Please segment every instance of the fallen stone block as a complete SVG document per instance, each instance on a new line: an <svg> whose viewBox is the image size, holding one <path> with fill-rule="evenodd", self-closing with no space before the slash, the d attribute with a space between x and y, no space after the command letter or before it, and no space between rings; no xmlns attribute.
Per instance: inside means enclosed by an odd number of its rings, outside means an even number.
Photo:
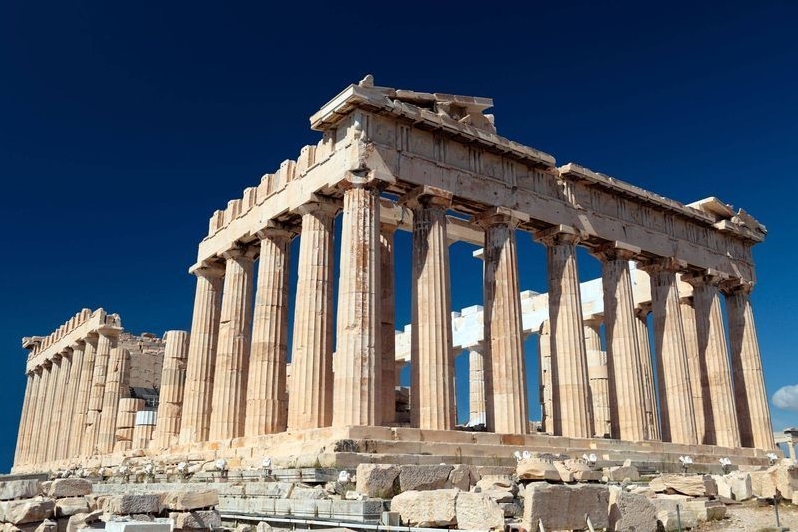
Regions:
<svg viewBox="0 0 798 532"><path fill-rule="evenodd" d="M246 496L260 496L272 498L289 498L294 487L293 483L287 482L253 482L245 484L245 492Z"/></svg>
<svg viewBox="0 0 798 532"><path fill-rule="evenodd" d="M446 527L456 524L456 514L455 503L457 495L460 491L456 489L442 489L438 490L416 491L406 491L394 497L391 501L391 511L399 512L403 525L423 527Z"/></svg>
<svg viewBox="0 0 798 532"><path fill-rule="evenodd" d="M658 493L662 493L669 489L681 494L697 497L714 496L718 494L717 487L714 481L710 475L690 475L668 474L663 474L650 481L649 486L652 490Z"/></svg>
<svg viewBox="0 0 798 532"><path fill-rule="evenodd" d="M218 511L214 510L197 510L189 512L169 512L169 518L173 520L175 529L210 529L212 530L221 528L221 517Z"/></svg>
<svg viewBox="0 0 798 532"><path fill-rule="evenodd" d="M544 483L529 483L524 493L524 511L522 526L527 530L536 530L541 520L546 530L555 529L581 529L586 528L585 515L589 516L593 526L597 528L604 528L608 526L609 489L605 486L589 484L563 485Z"/></svg>
<svg viewBox="0 0 798 532"><path fill-rule="evenodd" d="M310 488L302 487L294 487L290 495L290 499L323 499L327 497L323 489L319 487Z"/></svg>
<svg viewBox="0 0 798 532"><path fill-rule="evenodd" d="M514 500L511 502L498 502L499 507L502 508L505 517L519 518L523 516L523 507L519 500Z"/></svg>
<svg viewBox="0 0 798 532"><path fill-rule="evenodd" d="M103 529L104 525L100 519L104 512L101 510L96 510L89 513L82 513L76 514L70 517L67 524L66 532L75 532L81 529L98 527Z"/></svg>
<svg viewBox="0 0 798 532"><path fill-rule="evenodd" d="M126 494L116 495L108 499L105 504L104 510L109 513L120 515L158 513L161 511L161 497L157 494L149 493L151 494Z"/></svg>
<svg viewBox="0 0 798 532"><path fill-rule="evenodd" d="M40 482L35 479L21 479L19 480L0 481L0 500L12 500L17 499L32 498L40 494Z"/></svg>
<svg viewBox="0 0 798 532"><path fill-rule="evenodd" d="M162 522L150 521L112 521L107 522L105 528L106 532L171 532L171 524L167 521Z"/></svg>
<svg viewBox="0 0 798 532"><path fill-rule="evenodd" d="M662 528L665 532L679 530L679 522L682 528L694 528L698 526L698 518L694 511L689 510L686 504L692 497L680 494L668 495L659 494L649 501L657 508L657 520L662 526ZM677 504L679 508L677 511Z"/></svg>
<svg viewBox="0 0 798 532"><path fill-rule="evenodd" d="M186 511L211 507L219 504L219 499L217 490L201 490L197 491L173 491L166 494L162 501L162 508L175 511Z"/></svg>
<svg viewBox="0 0 798 532"><path fill-rule="evenodd" d="M579 460L571 459L559 462L571 473L574 481L579 482L600 481L602 477L602 472L593 470L585 463Z"/></svg>
<svg viewBox="0 0 798 532"><path fill-rule="evenodd" d="M50 499L42 497L36 497L31 499L26 499L11 501L7 501L0 503L0 508L4 517L3 521L16 525L26 523L40 522L54 516L55 502Z"/></svg>
<svg viewBox="0 0 798 532"><path fill-rule="evenodd" d="M608 518L610 530L642 532L657 532L657 509L648 498L640 494L630 493L618 487L612 486L610 490L609 503L609 514Z"/></svg>
<svg viewBox="0 0 798 532"><path fill-rule="evenodd" d="M390 499L399 492L399 484L398 480L400 472L400 466L389 464L361 464L357 466L356 475L356 491L367 495L370 497Z"/></svg>
<svg viewBox="0 0 798 532"><path fill-rule="evenodd" d="M559 474L560 478L563 482L570 483L575 481L573 472L565 466L564 462L558 461L552 462L552 464Z"/></svg>
<svg viewBox="0 0 798 532"><path fill-rule="evenodd" d="M504 530L504 511L499 507L497 503L481 493L473 493L460 491L456 496L455 505L456 522L459 529L472 530Z"/></svg>
<svg viewBox="0 0 798 532"><path fill-rule="evenodd" d="M66 517L81 513L87 513L90 511L89 502L85 496L79 497L69 497L58 499L55 503L55 517Z"/></svg>
<svg viewBox="0 0 798 532"><path fill-rule="evenodd" d="M706 521L723 519L726 514L726 506L722 502L717 500L697 499L685 501L685 508L694 514L698 521Z"/></svg>
<svg viewBox="0 0 798 532"><path fill-rule="evenodd" d="M489 476L484 476L475 483L475 491L511 491L515 494L518 490L518 485L513 481L511 476L501 475L487 475Z"/></svg>
<svg viewBox="0 0 798 532"><path fill-rule="evenodd" d="M725 482L730 488L733 499L737 501L745 501L751 499L753 496L752 482L750 473L737 471L728 474L724 476Z"/></svg>
<svg viewBox="0 0 798 532"><path fill-rule="evenodd" d="M56 521L49 519L47 519L42 522L36 527L35 532L57 532L57 526L58 526Z"/></svg>
<svg viewBox="0 0 798 532"><path fill-rule="evenodd" d="M621 482L627 479L634 482L639 481L640 477L639 471L635 466L627 465L622 466L616 466L603 469L604 474L610 481Z"/></svg>
<svg viewBox="0 0 798 532"><path fill-rule="evenodd" d="M528 458L518 462L516 469L516 475L519 480L546 481L552 481L557 482L561 481L560 474L551 462L541 460L534 458Z"/></svg>
<svg viewBox="0 0 798 532"><path fill-rule="evenodd" d="M0 523L0 532L35 532L35 531L41 523L36 522L34 523L25 523L16 525L9 523Z"/></svg>
<svg viewBox="0 0 798 532"><path fill-rule="evenodd" d="M401 492L410 491L435 490L444 488L448 480L449 475L453 468L451 465L404 465L400 467L399 480L399 484Z"/></svg>
<svg viewBox="0 0 798 532"><path fill-rule="evenodd" d="M457 488L463 491L469 491L472 486L476 483L476 475L471 466L463 464L456 464L453 468L449 475L445 488Z"/></svg>
<svg viewBox="0 0 798 532"><path fill-rule="evenodd" d="M64 479L57 479L52 482L46 492L48 496L55 498L71 497L84 496L90 494L92 490L92 484L89 480L82 478L66 478Z"/></svg>

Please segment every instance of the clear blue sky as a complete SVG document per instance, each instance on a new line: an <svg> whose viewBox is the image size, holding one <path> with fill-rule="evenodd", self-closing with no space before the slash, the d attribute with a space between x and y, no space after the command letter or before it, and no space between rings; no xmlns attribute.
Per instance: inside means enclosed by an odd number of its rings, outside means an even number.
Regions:
<svg viewBox="0 0 798 532"><path fill-rule="evenodd" d="M750 212L769 228L768 240L754 249L760 279L753 296L769 396L784 386L798 385L795 357L796 304L794 207L798 159L798 46L795 37L798 4L785 1L763 4L723 2L700 6L689 3L554 3L509 7L502 3L412 4L290 2L276 7L222 3L12 2L0 1L0 199L7 224L2 243L6 256L0 264L0 347L3 351L0 470L10 469L25 379L21 336L48 333L84 306L120 313L126 329L138 333L190 328L194 281L187 273L212 213L319 137L308 127L308 117L345 86L373 72L377 84L409 89L493 97L499 134L555 155L560 165L571 160L685 203L713 195ZM481 266L470 257L471 247L453 246L454 309L481 303ZM545 292L545 262L542 248L526 240L520 247L522 288ZM771 407L775 427L798 425L798 390L789 409ZM580 254L583 279L598 275L598 262ZM399 289L407 294L409 264L398 275ZM398 318L408 317L406 298L400 298Z"/></svg>

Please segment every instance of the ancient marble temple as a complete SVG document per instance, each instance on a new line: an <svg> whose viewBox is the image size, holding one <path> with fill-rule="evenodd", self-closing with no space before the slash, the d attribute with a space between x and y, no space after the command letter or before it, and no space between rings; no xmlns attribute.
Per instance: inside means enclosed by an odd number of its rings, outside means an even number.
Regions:
<svg viewBox="0 0 798 532"><path fill-rule="evenodd" d="M760 457L774 445L750 295L755 279L751 248L765 238L765 228L743 211L735 212L715 197L684 205L575 164L557 165L553 156L498 136L487 98L423 93L375 86L370 75L328 101L309 121L322 138L211 216L208 234L199 244L197 261L189 270L197 278L191 333L172 331L167 334L156 426L137 445L147 454L225 456L243 465L256 463L265 448L272 456L313 454L318 463L336 463L340 440L369 441L381 455L404 452L421 441L439 444L431 454L453 454L449 443L476 460L506 446L635 452L641 442L660 453L681 453L687 444L710 456L714 448L733 449L743 458ZM19 472L100 455L121 461L135 447L118 444L123 401L108 358L124 358L114 346L114 323L100 320L83 339L56 352L29 344L28 379L15 468ZM449 244L462 239L484 248L484 305L471 322L470 344L452 324ZM412 231L412 323L398 334L394 318L394 235L397 230ZM455 432L454 347L469 349L471 410L486 432ZM546 247L549 291L539 303L519 292L518 246ZM64 437L42 452L39 434L57 418L74 418L93 430L78 438ZM576 264L579 245L601 260L602 278L591 285L598 295L586 303ZM528 370L542 375L543 433L531 434L525 381ZM396 374L403 364L410 364L410 419L396 418ZM540 368L524 367L523 339L529 334L540 335ZM295 298L287 290L292 262L299 278ZM332 243L337 216L341 227L340 256ZM64 382L64 362L84 368ZM299 239L298 254L291 257L291 240Z"/></svg>

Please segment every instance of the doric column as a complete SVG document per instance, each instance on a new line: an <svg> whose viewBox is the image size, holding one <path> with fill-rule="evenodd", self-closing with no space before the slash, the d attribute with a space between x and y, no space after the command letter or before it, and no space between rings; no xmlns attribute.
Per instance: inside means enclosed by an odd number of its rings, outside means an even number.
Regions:
<svg viewBox="0 0 798 532"><path fill-rule="evenodd" d="M208 441L212 400L220 314L220 299L224 269L217 265L207 265L192 271L197 279L189 349L186 364L186 378L179 440L180 444Z"/></svg>
<svg viewBox="0 0 798 532"><path fill-rule="evenodd" d="M412 286L411 385L411 425L422 429L451 430L455 424L454 358L452 344L449 258L446 210L451 204L452 193L430 187L418 187L399 200L413 209Z"/></svg>
<svg viewBox="0 0 798 532"><path fill-rule="evenodd" d="M49 433L49 429L47 426L49 420L46 416L50 413L47 407L49 389L50 371L52 364L51 360L46 360L36 369L40 369L39 386L37 392L36 411L31 433L30 457L28 463L42 463L42 458L40 454L42 445L46 445L46 439L45 435Z"/></svg>
<svg viewBox="0 0 798 532"><path fill-rule="evenodd" d="M609 377L607 352L602 349L600 333L600 318L585 320L583 328L585 341L590 398L593 415L593 434L597 437L603 437L611 433L612 416L609 392Z"/></svg>
<svg viewBox="0 0 798 532"><path fill-rule="evenodd" d="M343 184L344 190L342 225L340 273L337 318L337 344L334 366L333 426L368 425L380 425L382 416L381 391L382 373L381 324L380 311L382 296L380 288L379 183L350 174Z"/></svg>
<svg viewBox="0 0 798 532"><path fill-rule="evenodd" d="M388 425L396 420L396 392L395 388L398 377L395 359L395 325L394 236L397 226L390 224L380 224L380 267L381 277L380 281L381 295L381 338L382 360L381 371L382 375L380 384L382 408L382 425Z"/></svg>
<svg viewBox="0 0 798 532"><path fill-rule="evenodd" d="M71 420L71 414L65 409L67 393L72 364L72 352L69 348L61 353L60 361L58 361L57 379L54 392L53 412L51 416L50 429L52 432L52 437L48 439L47 454L48 462L61 458L60 448L65 437L64 433L69 431L68 426Z"/></svg>
<svg viewBox="0 0 798 532"><path fill-rule="evenodd" d="M750 293L753 287L753 283L742 283L738 281L726 283L724 287L729 327L732 372L734 380L735 402L740 430L741 442L743 446L766 450L775 449L767 395L764 380L760 352L750 297Z"/></svg>
<svg viewBox="0 0 798 532"><path fill-rule="evenodd" d="M656 346L659 396L660 400L661 429L662 439L673 443L698 444L696 433L684 332L680 309L678 288L676 282L676 272L681 266L675 260L664 259L647 264L644 268L650 275Z"/></svg>
<svg viewBox="0 0 798 532"><path fill-rule="evenodd" d="M80 388L80 381L82 376L85 345L84 340L79 340L71 346L72 352L71 368L69 374L68 385L64 402L64 410L67 422L61 429L62 437L59 437L59 445L58 458L72 458L71 450L73 438L79 438L78 431L82 431L82 427L76 426L78 418L76 410L77 400Z"/></svg>
<svg viewBox="0 0 798 532"><path fill-rule="evenodd" d="M542 322L539 333L539 382L541 410L541 419L545 433L554 434L553 411L553 390L551 346L550 323L548 319Z"/></svg>
<svg viewBox="0 0 798 532"><path fill-rule="evenodd" d="M35 459L35 448L38 436L36 427L41 421L41 414L43 395L44 379L44 368L40 365L34 368L34 388L32 391L32 401L31 410L27 420L25 438L26 444L24 452L24 463L27 464L33 463Z"/></svg>
<svg viewBox="0 0 798 532"><path fill-rule="evenodd" d="M70 440L68 455L71 457L77 457L84 454L84 450L83 442L87 439L86 432L86 421L88 410L89 397L91 393L95 361L98 342L98 335L90 332L84 340L85 344L84 349L84 357L78 385L78 392L75 405L75 419L72 432L74 436Z"/></svg>
<svg viewBox="0 0 798 532"><path fill-rule="evenodd" d="M245 435L251 436L284 432L287 425L287 400L286 375L288 332L288 294L290 263L290 245L294 233L274 222L268 227L259 232L260 245L253 325L249 381L247 388L247 401Z"/></svg>
<svg viewBox="0 0 798 532"><path fill-rule="evenodd" d="M24 463L24 455L26 448L26 432L28 419L30 415L30 411L32 407L33 400L31 396L34 392L34 384L35 372L30 371L27 375L25 393L23 401L22 410L18 432L17 444L15 450L14 465L20 465Z"/></svg>
<svg viewBox="0 0 798 532"><path fill-rule="evenodd" d="M469 354L469 424L474 425L481 424L486 426L486 408L485 373L484 369L485 365L485 356L484 358L485 345L482 341L478 343L467 347Z"/></svg>
<svg viewBox="0 0 798 532"><path fill-rule="evenodd" d="M707 387L706 361L699 353L698 337L696 326L696 314L691 297L681 297L680 302L680 310L685 338L685 343L692 396L693 411L695 416L696 434L698 442L704 444L714 444L714 440L709 436L705 418L708 418L711 426L712 415L709 394L704 392Z"/></svg>
<svg viewBox="0 0 798 532"><path fill-rule="evenodd" d="M487 429L494 432L510 434L527 434L529 430L523 345L521 336L522 330L515 232L516 225L529 218L521 213L502 208L496 208L482 214L478 219L485 231L484 258L484 319L485 359L492 369L486 380L486 399Z"/></svg>
<svg viewBox="0 0 798 532"><path fill-rule="evenodd" d="M549 297L549 316L551 335L553 402L553 422L554 434L571 437L592 437L593 428L588 379L586 353L582 324L582 312L580 288L576 260L575 244L578 239L577 230L566 226L557 226L537 234L537 239L547 246Z"/></svg>
<svg viewBox="0 0 798 532"><path fill-rule="evenodd" d="M89 398L85 423L86 431L84 435L83 454L91 455L99 451L98 445L101 413L103 405L111 351L117 344L120 327L104 326L98 330L97 350L94 363L94 370L92 378L92 386Z"/></svg>
<svg viewBox="0 0 798 532"><path fill-rule="evenodd" d="M334 253L333 240L334 218L338 208L330 202L311 202L300 207L298 211L302 216L297 285L292 343L291 373L288 412L288 430L297 430L329 426L332 421L332 406L333 378L332 371L333 331L332 326Z"/></svg>
<svg viewBox="0 0 798 532"><path fill-rule="evenodd" d="M101 454L111 453L114 447L119 399L128 395L130 367L130 352L124 348L116 347L111 350L108 368L98 435L97 448Z"/></svg>
<svg viewBox="0 0 798 532"><path fill-rule="evenodd" d="M693 276L684 279L693 286L693 294L697 335L698 356L706 371L706 377L702 379L703 389L702 394L704 402L707 443L729 448L739 448L741 444L739 428L735 406L735 401L723 315L721 304L720 282L724 279L712 272L705 272L705 275Z"/></svg>
<svg viewBox="0 0 798 532"><path fill-rule="evenodd" d="M660 440L659 418L656 397L656 391L649 334L648 319L651 309L651 303L642 303L635 308L637 334L640 356L639 360L643 382L645 413L645 423L646 431L645 439L654 440Z"/></svg>
<svg viewBox="0 0 798 532"><path fill-rule="evenodd" d="M160 384L159 399L156 421L156 427L153 434L154 448L159 449L166 449L176 444L180 433L181 416L185 387L186 363L188 355L189 335L188 331L175 330L165 331L164 338L165 346Z"/></svg>
<svg viewBox="0 0 798 532"><path fill-rule="evenodd" d="M635 314L632 284L629 267L629 260L640 250L614 241L600 249L596 254L602 262L602 277L604 308L604 321L609 380L609 394L611 417L611 434L613 438L629 441L641 441L649 438L646 428L647 424L644 376L641 361L641 352L638 339L638 326Z"/></svg>
<svg viewBox="0 0 798 532"><path fill-rule="evenodd" d="M46 436L39 446L38 454L40 463L51 462L54 458L53 454L56 446L56 437L58 429L60 413L60 405L62 401L61 392L62 378L63 374L61 368L63 361L63 353L54 354L51 360L50 374L48 384L48 391L45 405L46 413L43 422L42 431Z"/></svg>
<svg viewBox="0 0 798 532"><path fill-rule="evenodd" d="M252 302L254 259L255 251L247 248L234 248L223 253L226 263L215 366L209 435L210 441L234 438L243 436L246 407L246 390L248 374L252 320Z"/></svg>

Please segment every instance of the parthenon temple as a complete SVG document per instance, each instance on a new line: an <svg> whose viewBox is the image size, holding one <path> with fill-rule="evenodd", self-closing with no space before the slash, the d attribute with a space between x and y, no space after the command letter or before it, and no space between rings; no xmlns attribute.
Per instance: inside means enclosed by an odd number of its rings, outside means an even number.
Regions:
<svg viewBox="0 0 798 532"><path fill-rule="evenodd" d="M698 458L734 453L741 462L759 463L775 447L750 295L756 279L751 247L764 240L766 229L751 216L712 197L685 205L573 163L558 166L553 156L497 135L490 99L377 87L370 76L337 94L309 119L322 138L213 214L190 273L197 277L191 331L168 331L158 347L163 354L151 386L158 397L147 405L130 379L132 347L121 344L119 316L85 309L48 337L27 337L27 383L14 467L15 472L40 471L95 460L112 466L131 456L192 456L228 459L233 466L254 467L265 455L294 464L338 465L381 460L437 463L453 455L471 463L511 460L515 449L596 450L609 456L654 456L668 462L689 448ZM449 245L459 240L478 246L483 269L482 304L452 313ZM395 323L395 231L411 231L411 324ZM521 291L517 247L544 246L546 253L548 293ZM457 426L454 353L469 351L469 427ZM581 246L601 262L601 279L579 280L576 249ZM529 371L539 376L543 419L532 424L526 383ZM539 335L539 367L526 367L523 342L530 334ZM409 408L397 409L399 370L410 367ZM297 289L292 300L289 285L292 262L296 265ZM340 255L333 244L336 218L340 218ZM299 239L298 256L291 257L292 240ZM59 435L46 441L39 436L48 430Z"/></svg>

